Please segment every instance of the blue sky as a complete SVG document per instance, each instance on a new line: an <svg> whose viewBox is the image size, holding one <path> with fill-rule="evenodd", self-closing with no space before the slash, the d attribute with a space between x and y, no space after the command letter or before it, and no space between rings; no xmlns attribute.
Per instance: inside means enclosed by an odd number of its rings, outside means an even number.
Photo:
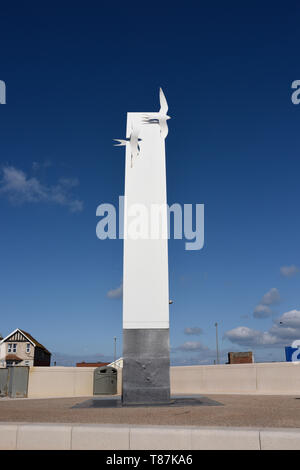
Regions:
<svg viewBox="0 0 300 470"><path fill-rule="evenodd" d="M205 247L197 252L184 250L184 240L169 241L170 296L174 301L170 308L170 329L173 363L213 363L215 356L215 321L219 323L219 337L223 363L229 350L254 350L256 360L284 360L284 347L300 337L299 173L300 169L299 150L300 107L291 103L292 82L300 78L298 54L299 34L299 5L254 1L247 5L234 1L207 3L186 2L180 6L173 2L152 3L138 2L105 4L98 2L32 2L1 5L1 52L0 77L7 85L7 105L0 105L0 212L1 216L0 247L0 331L4 335L18 327L28 331L55 354L59 363L72 363L76 359L112 359L114 335L118 337L118 356L122 351L122 302L108 292L119 288L122 281L122 240L99 241L96 236L96 207L103 202L116 203L124 191L124 153L112 145L112 138L121 138L125 133L126 111L155 111L158 107L158 88L162 86L169 102L169 134L166 141L168 203L205 203Z"/></svg>

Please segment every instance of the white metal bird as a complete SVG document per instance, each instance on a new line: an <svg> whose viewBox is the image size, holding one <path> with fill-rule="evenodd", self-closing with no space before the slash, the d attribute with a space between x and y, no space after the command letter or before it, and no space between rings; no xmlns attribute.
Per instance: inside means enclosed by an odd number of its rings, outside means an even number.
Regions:
<svg viewBox="0 0 300 470"><path fill-rule="evenodd" d="M142 139L138 139L139 131L140 131L139 127L134 127L132 124L132 131L128 140L122 139L113 139L118 142L120 143L114 145L117 146L125 146L130 143L131 155L131 168L133 165L133 160L139 155L140 149L139 143Z"/></svg>
<svg viewBox="0 0 300 470"><path fill-rule="evenodd" d="M160 109L158 113L154 113L150 115L145 115L144 118L143 123L148 124L157 124L157 122L160 126L160 129L161 135L164 139L167 137L168 133L168 128L167 119L171 119L167 114L168 108L168 104L165 96L163 92L162 88L160 88L159 96L160 100Z"/></svg>

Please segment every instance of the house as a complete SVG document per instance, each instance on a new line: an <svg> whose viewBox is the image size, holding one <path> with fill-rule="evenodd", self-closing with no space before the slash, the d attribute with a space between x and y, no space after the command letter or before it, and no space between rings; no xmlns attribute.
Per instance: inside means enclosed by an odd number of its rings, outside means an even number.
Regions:
<svg viewBox="0 0 300 470"><path fill-rule="evenodd" d="M21 366L50 366L51 354L47 349L28 333L21 329L17 329L0 341L0 367Z"/></svg>

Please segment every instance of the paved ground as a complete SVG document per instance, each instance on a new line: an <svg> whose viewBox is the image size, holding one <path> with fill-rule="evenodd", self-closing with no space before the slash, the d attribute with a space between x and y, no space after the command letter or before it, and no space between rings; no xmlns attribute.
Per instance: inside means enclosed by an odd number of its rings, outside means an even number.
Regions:
<svg viewBox="0 0 300 470"><path fill-rule="evenodd" d="M133 424L156 425L238 426L269 427L300 427L300 396L256 396L234 395L204 395L208 399L217 401L224 406L188 406L174 408L162 407L114 408L71 408L90 399L93 397L46 399L0 399L0 422L6 422L91 423Z"/></svg>

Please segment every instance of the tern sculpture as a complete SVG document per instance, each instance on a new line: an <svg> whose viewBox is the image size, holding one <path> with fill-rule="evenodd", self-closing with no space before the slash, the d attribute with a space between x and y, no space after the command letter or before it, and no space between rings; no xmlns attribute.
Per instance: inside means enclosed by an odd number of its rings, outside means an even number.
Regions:
<svg viewBox="0 0 300 470"><path fill-rule="evenodd" d="M160 126L161 135L164 139L167 137L168 133L168 127L167 120L172 118L169 118L171 117L167 115L168 109L168 104L165 96L161 87L159 92L160 104L160 109L158 113L153 113L150 115L145 114L143 121L144 124L157 124L157 122Z"/></svg>

